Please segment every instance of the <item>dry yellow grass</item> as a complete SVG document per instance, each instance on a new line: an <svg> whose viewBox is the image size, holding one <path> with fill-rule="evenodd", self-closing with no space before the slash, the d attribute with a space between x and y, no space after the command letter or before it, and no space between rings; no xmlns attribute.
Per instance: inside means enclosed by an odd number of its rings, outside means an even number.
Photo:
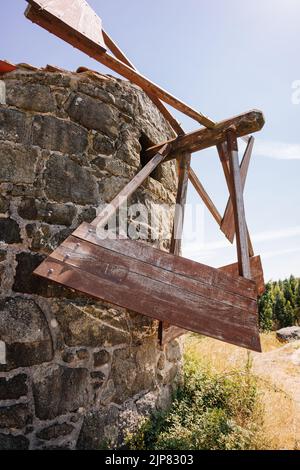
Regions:
<svg viewBox="0 0 300 470"><path fill-rule="evenodd" d="M290 395L282 385L285 380L284 374L288 374L290 379L294 375L299 373L299 366L294 366L286 363L282 350L283 344L278 341L274 333L261 334L263 354L254 353L213 339L193 334L187 335L185 341L185 349L187 354L198 357L200 361L208 364L216 373L229 373L237 369L244 368L249 359L253 364L253 373L257 376L259 392L262 404L263 422L261 433L261 448L289 450L300 447L300 406L292 392ZM295 350L298 346L286 347L288 355L291 349ZM280 354L278 359L276 349ZM279 373L276 374L276 367Z"/></svg>

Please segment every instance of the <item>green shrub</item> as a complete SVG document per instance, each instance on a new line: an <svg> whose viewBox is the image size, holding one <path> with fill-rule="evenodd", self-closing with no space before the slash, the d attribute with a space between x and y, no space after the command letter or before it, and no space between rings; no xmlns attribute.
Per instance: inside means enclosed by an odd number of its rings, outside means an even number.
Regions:
<svg viewBox="0 0 300 470"><path fill-rule="evenodd" d="M244 450L254 448L259 427L258 398L255 378L251 374L251 364L247 364L244 370L226 376L216 374L189 356L185 362L184 383L175 393L170 409L164 413L158 413L144 422L136 434L128 436L127 447L132 450L195 450L199 449L210 450L231 450L235 449Z"/></svg>

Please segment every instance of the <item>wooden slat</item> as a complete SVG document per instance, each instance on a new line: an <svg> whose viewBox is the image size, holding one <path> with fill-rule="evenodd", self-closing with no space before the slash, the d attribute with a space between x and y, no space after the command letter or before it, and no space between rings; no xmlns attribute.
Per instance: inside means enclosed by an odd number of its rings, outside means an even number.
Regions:
<svg viewBox="0 0 300 470"><path fill-rule="evenodd" d="M229 198L224 215L221 225L221 229L229 240L233 243L235 232L234 217L234 213L231 198ZM249 141L246 149L240 166L240 170L243 190L244 190L245 186L246 179L248 171L254 143L254 137L251 137Z"/></svg>
<svg viewBox="0 0 300 470"><path fill-rule="evenodd" d="M171 144L171 154L166 160L173 158L180 152L196 152L223 143L226 139L226 133L228 129L234 125L236 129L237 136L239 137L243 135L256 132L262 129L264 125L264 115L259 111L253 110L243 114L229 118L216 124L213 130L204 128L178 137L174 139L169 140L168 143ZM163 144L159 144L148 149L146 153L147 157L150 158L156 153Z"/></svg>
<svg viewBox="0 0 300 470"><path fill-rule="evenodd" d="M65 24L45 10L39 10L31 6L26 12L26 17L35 23L49 31L96 60L109 68L142 88L146 93L150 93L205 126L212 129L214 126L214 122L206 116L192 108L133 69L125 63L109 54L103 51L103 47L97 44L84 35L71 33L69 31Z"/></svg>
<svg viewBox="0 0 300 470"><path fill-rule="evenodd" d="M205 189L198 178L194 171L190 167L190 180L194 187L197 192L216 221L219 226L220 226L222 221L222 217L215 206Z"/></svg>
<svg viewBox="0 0 300 470"><path fill-rule="evenodd" d="M232 179L232 194L231 194L234 211L234 215L236 238L237 249L239 270L239 274L247 279L251 279L251 274L249 256L249 250L244 206L243 193L240 170L238 152L238 147L235 129L230 129L227 133L227 145L229 158L231 181Z"/></svg>
<svg viewBox="0 0 300 470"><path fill-rule="evenodd" d="M170 271L175 274L180 274L193 279L197 279L205 284L219 286L225 291L236 294L256 300L257 296L255 283L246 279L240 278L233 283L231 277L217 270L187 259L164 252L146 244L130 240L114 240L113 246L110 240L105 239L103 240L98 238L96 232L96 228L91 225L83 222L72 234L76 237L107 248L119 252L126 250L126 255L133 258L137 258L142 261L159 267L166 270Z"/></svg>
<svg viewBox="0 0 300 470"><path fill-rule="evenodd" d="M99 48L103 53L106 49L102 32L102 22L100 18L88 4L85 0L27 0L30 5L34 8L38 15L42 15L46 14L50 21L57 24L57 25L65 30L68 37L72 37L73 34L76 39L86 39L92 44Z"/></svg>
<svg viewBox="0 0 300 470"><path fill-rule="evenodd" d="M139 276L144 276L151 279L173 288L181 289L190 295L191 301L201 301L202 305L216 310L222 312L231 310L233 315L242 315L246 312L252 314L256 317L257 309L257 301L231 293L222 291L215 286L210 286L196 279L188 278L180 274L171 272L151 263L146 263L139 259L135 259L127 255L125 248L122 252L114 250L115 240L110 240L109 245L112 249L80 240L76 237L71 236L59 246L51 256L63 262L67 256L68 263L88 271L95 268L98 262L103 260L111 266L114 266L118 271L123 270L132 272ZM133 241L134 245L139 242Z"/></svg>
<svg viewBox="0 0 300 470"><path fill-rule="evenodd" d="M115 214L116 210L126 201L164 159L168 152L168 145L165 145L157 155L150 160L139 172L136 176L133 177L130 181L118 194L102 212L96 217L92 223L93 226L97 226L101 225L103 227L107 223L111 216Z"/></svg>
<svg viewBox="0 0 300 470"><path fill-rule="evenodd" d="M46 260L34 273L85 293L90 296L102 299L156 319L169 322L179 327L184 328L253 349L260 350L259 339L257 327L257 316L254 309L254 305L248 309L243 309L195 293L197 280L188 278L182 275L174 275L163 268L127 255L127 249L123 246L120 252L120 242L122 246L124 241L107 241L112 249L95 245L84 240L71 237ZM212 289L211 295L216 299L218 290L222 298L223 288L219 286ZM145 246L151 250L152 248L134 241L133 246ZM161 252L162 257L170 257L168 253ZM218 271L211 268L205 267L205 270Z"/></svg>
<svg viewBox="0 0 300 470"><path fill-rule="evenodd" d="M251 276L252 280L256 283L257 293L259 296L263 294L265 290L265 285L263 269L260 256L255 256L250 258L250 262ZM235 277L239 276L239 272L238 263L234 263L229 265L218 268L222 271L225 272L231 276Z"/></svg>

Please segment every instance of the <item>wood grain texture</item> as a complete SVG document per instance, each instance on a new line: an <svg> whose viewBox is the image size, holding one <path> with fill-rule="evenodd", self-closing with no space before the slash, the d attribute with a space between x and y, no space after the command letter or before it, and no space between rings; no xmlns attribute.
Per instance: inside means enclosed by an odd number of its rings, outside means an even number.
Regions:
<svg viewBox="0 0 300 470"><path fill-rule="evenodd" d="M207 273L204 278L212 280L211 284L179 273L179 266L173 273L170 269L170 262L173 257L185 265L188 260L162 252L139 242L124 240L100 240L95 244L78 237L70 236L35 272L36 274L85 293L90 296L110 302L162 321L170 323L179 327L200 333L256 350L260 350L257 322L257 300L228 292L224 293L222 282L218 284L217 279L231 280L231 284L239 284L240 279L230 279L225 273L199 264L198 271ZM248 281L250 290L253 295L254 283ZM144 255L140 257L139 247ZM182 270L186 272L188 267L184 266ZM131 250L135 250L135 256Z"/></svg>
<svg viewBox="0 0 300 470"><path fill-rule="evenodd" d="M217 123L213 129L202 128L202 129L183 135L168 141L171 146L171 153L166 160L167 161L172 158L175 158L178 153L186 151L192 153L223 143L226 139L227 130L234 125L236 129L236 133L238 137L261 130L265 123L263 114L257 110L251 110L251 111L238 115ZM146 153L148 158L151 158L164 143L150 147Z"/></svg>
<svg viewBox="0 0 300 470"><path fill-rule="evenodd" d="M230 169L230 173L232 184L232 191L231 195L234 213L235 228L239 270L239 274L247 279L251 279L251 275L249 255L248 237L247 230L243 197L243 190L242 186L239 162L237 137L234 129L227 130L227 146L229 158Z"/></svg>
<svg viewBox="0 0 300 470"><path fill-rule="evenodd" d="M219 156L223 169L223 170L227 185L231 200L232 200L232 197L233 189L230 171L229 156L227 149L226 142L217 145L217 148ZM249 256L252 257L254 256L254 251L248 227L246 224L249 253ZM234 239L228 238L231 243L233 243ZM234 233L235 231L235 223L234 225ZM233 224L234 222L234 216L233 218Z"/></svg>
<svg viewBox="0 0 300 470"><path fill-rule="evenodd" d="M257 293L259 296L263 294L265 290L265 286L264 275L262 264L260 256L255 256L250 258L250 262L251 276L252 280L256 283ZM218 268L233 277L239 276L238 263L234 263L229 265Z"/></svg>
<svg viewBox="0 0 300 470"><path fill-rule="evenodd" d="M102 23L101 19L88 4L85 0L27 0L30 5L35 9L37 15L41 15L47 17L51 21L58 24L58 27L65 29L67 37L70 38L74 35L78 38L85 39L99 48L103 53L106 49L102 31ZM27 17L30 19L30 10Z"/></svg>
<svg viewBox="0 0 300 470"><path fill-rule="evenodd" d="M233 243L235 233L234 216L233 206L231 198L229 198L221 225L221 229L228 239ZM242 188L244 191L248 171L254 143L254 137L251 137L249 141L246 149L240 166L240 171L242 184Z"/></svg>

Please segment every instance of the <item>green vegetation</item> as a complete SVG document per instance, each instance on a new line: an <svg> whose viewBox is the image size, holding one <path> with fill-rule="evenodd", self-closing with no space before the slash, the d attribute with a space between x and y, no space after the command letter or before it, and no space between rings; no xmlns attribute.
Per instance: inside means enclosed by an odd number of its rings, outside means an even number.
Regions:
<svg viewBox="0 0 300 470"><path fill-rule="evenodd" d="M290 278L282 281L274 282L269 282L266 286L266 290L259 300L259 313L260 327L262 331L270 331L289 326L292 326L298 324L300 319L300 280L295 278L294 276L290 276Z"/></svg>
<svg viewBox="0 0 300 470"><path fill-rule="evenodd" d="M243 370L233 372L229 374L218 374L200 363L199 357L194 356L189 352L185 360L184 378L183 385L176 391L172 404L167 412L154 415L144 422L137 433L128 436L127 447L132 450L196 450L200 449L209 450L245 450L258 448L258 431L261 426L261 412L257 390L256 380L251 373L251 363L249 357L246 365Z"/></svg>

